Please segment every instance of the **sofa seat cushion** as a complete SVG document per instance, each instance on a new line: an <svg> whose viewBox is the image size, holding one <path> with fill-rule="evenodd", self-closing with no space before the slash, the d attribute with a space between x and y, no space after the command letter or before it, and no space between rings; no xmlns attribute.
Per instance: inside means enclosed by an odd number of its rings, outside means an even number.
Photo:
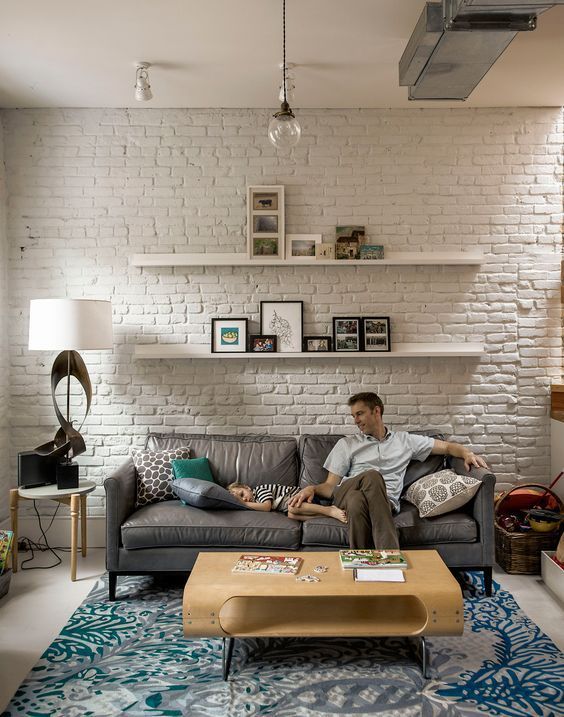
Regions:
<svg viewBox="0 0 564 717"><path fill-rule="evenodd" d="M399 532L400 546L407 548L413 546L420 547L448 543L472 543L478 541L478 529L475 520L465 512L453 512L431 518L420 518L417 506L415 506L402 499L401 504L401 511L394 519Z"/></svg>
<svg viewBox="0 0 564 717"><path fill-rule="evenodd" d="M191 457L207 457L215 483L225 487L232 482L241 482L249 485L253 488L264 483L277 483L288 486L296 486L298 482L298 456L296 439L292 437L251 435L165 434L150 433L146 441L146 448L152 450L169 450L188 445L191 450Z"/></svg>
<svg viewBox="0 0 564 717"><path fill-rule="evenodd" d="M185 505L178 501L169 501L142 507L133 513L121 526L121 535L123 546L127 549L137 549L163 547L176 547L225 548L238 547L245 548L298 550L300 545L301 527L299 522L288 519L284 514L273 512L223 510L219 511L204 510Z"/></svg>
<svg viewBox="0 0 564 717"><path fill-rule="evenodd" d="M305 520L302 525L302 542L304 547L329 547L339 549L349 547L347 526L334 518L327 516L321 516Z"/></svg>

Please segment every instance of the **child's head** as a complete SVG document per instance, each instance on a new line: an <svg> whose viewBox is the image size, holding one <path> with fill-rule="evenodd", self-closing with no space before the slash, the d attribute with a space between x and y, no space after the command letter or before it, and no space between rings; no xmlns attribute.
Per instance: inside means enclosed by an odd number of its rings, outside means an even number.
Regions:
<svg viewBox="0 0 564 717"><path fill-rule="evenodd" d="M236 482L229 484L227 488L231 494L239 499L244 502L251 502L253 499L253 493L252 489L248 485Z"/></svg>

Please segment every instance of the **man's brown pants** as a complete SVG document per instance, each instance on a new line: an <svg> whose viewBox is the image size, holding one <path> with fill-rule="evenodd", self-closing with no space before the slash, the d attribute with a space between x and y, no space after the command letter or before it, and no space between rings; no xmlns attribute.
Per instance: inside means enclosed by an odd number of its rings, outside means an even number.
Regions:
<svg viewBox="0 0 564 717"><path fill-rule="evenodd" d="M370 470L348 479L335 489L333 496L333 504L346 511L349 536L349 544L351 548L362 549L399 549L399 544L397 531L393 520L391 506L387 494L385 482L381 474L375 470Z"/></svg>

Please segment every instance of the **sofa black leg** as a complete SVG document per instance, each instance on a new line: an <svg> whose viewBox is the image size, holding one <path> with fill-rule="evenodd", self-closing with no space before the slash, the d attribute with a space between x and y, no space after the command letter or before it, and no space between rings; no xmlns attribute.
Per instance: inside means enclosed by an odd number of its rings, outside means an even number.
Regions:
<svg viewBox="0 0 564 717"><path fill-rule="evenodd" d="M492 576L492 567L490 566L483 569L484 581L484 585L485 593L487 597L492 597L492 585L493 581Z"/></svg>
<svg viewBox="0 0 564 717"><path fill-rule="evenodd" d="M117 573L110 571L108 574L109 585L108 583L109 591L109 601L115 601L116 597L117 579Z"/></svg>

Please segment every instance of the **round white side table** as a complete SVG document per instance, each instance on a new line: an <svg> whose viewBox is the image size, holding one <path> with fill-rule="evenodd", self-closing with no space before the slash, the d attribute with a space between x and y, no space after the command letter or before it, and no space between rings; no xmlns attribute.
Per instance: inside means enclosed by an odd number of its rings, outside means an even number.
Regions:
<svg viewBox="0 0 564 717"><path fill-rule="evenodd" d="M71 580L76 581L78 541L78 515L80 509L81 527L81 549L83 558L87 553L87 529L86 506L86 496L95 489L96 485L93 481L80 480L78 488L58 490L55 485L40 486L33 488L16 488L10 490L11 527L13 532L12 565L13 573L17 572L18 566L18 511L20 499L37 500L53 500L70 506L71 524Z"/></svg>

